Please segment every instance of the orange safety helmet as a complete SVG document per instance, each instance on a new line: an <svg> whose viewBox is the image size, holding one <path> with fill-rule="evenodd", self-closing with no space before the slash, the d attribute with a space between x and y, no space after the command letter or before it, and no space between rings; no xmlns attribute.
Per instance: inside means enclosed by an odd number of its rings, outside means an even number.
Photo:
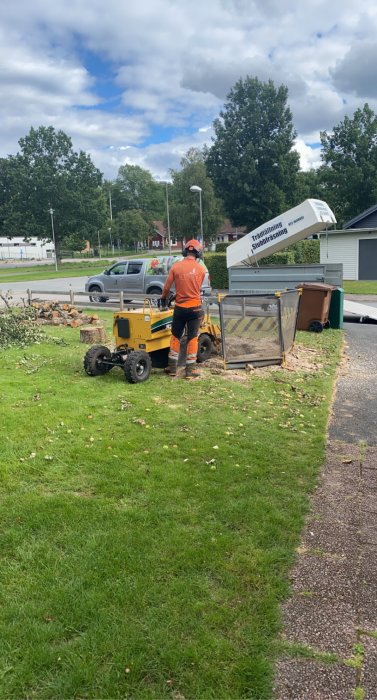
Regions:
<svg viewBox="0 0 377 700"><path fill-rule="evenodd" d="M201 243L197 240L196 239L192 239L185 243L183 254L185 258L189 253L193 253L196 257L201 257L202 255L203 247Z"/></svg>

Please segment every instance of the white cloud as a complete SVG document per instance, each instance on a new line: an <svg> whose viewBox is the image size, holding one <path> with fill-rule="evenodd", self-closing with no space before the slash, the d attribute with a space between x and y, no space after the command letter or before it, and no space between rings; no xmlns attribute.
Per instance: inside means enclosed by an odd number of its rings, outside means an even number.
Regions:
<svg viewBox="0 0 377 700"><path fill-rule="evenodd" d="M315 168L319 167L321 163L320 153L320 149L316 147L312 147L305 142L301 139L295 139L295 150L299 153L300 157L301 166L302 170L306 171Z"/></svg>
<svg viewBox="0 0 377 700"><path fill-rule="evenodd" d="M16 152L18 139L26 134L31 126L52 125L63 130L72 137L75 148L87 150L106 177L115 177L119 166L126 161L138 163L160 178L167 177L170 168L179 167L179 161L190 146L201 145L210 139L211 126L233 84L247 74L287 85L303 168L318 162L318 149L313 150L306 144L318 142L320 130L328 130L366 101L377 108L377 88L373 71L376 55L377 8L371 0L335 0L330 4L322 0L299 3L295 0L208 0L196 5L186 0L145 0L139 3L95 0L34 0L30 3L14 0L0 6L0 87L5 98L0 101L1 155Z"/></svg>

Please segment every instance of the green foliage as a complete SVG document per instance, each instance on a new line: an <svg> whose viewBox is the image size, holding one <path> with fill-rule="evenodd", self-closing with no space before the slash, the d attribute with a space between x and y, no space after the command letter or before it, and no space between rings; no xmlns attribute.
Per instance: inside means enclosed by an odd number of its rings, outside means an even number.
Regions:
<svg viewBox="0 0 377 700"><path fill-rule="evenodd" d="M299 658L312 659L322 663L331 665L339 662L339 658L337 654L330 652L324 652L318 649L303 644L291 642L281 639L276 645L279 656L283 655L292 658Z"/></svg>
<svg viewBox="0 0 377 700"><path fill-rule="evenodd" d="M258 261L258 265L286 265L295 263L295 257L293 251L285 251L281 252L277 252Z"/></svg>
<svg viewBox="0 0 377 700"><path fill-rule="evenodd" d="M312 169L308 171L300 171L297 175L297 187L296 200L295 205L307 199L312 198L317 199L326 200L326 193L324 184L322 178L318 169Z"/></svg>
<svg viewBox="0 0 377 700"><path fill-rule="evenodd" d="M163 184L155 181L149 171L137 165L125 164L119 168L118 175L114 183L106 183L105 188L108 195L111 194L113 214L116 216L121 212L128 210L140 210L145 218L154 219L162 219L165 211L165 193Z"/></svg>
<svg viewBox="0 0 377 700"><path fill-rule="evenodd" d="M200 197L198 192L190 192L190 186L196 185L202 188L201 198L202 202L203 230L204 240L209 241L214 237L223 219L222 203L215 195L212 181L208 176L202 153L196 149L190 149L181 162L181 171L172 171L173 184L169 189L170 222L172 232L179 238L186 237L186 239L200 236Z"/></svg>
<svg viewBox="0 0 377 700"><path fill-rule="evenodd" d="M226 243L222 242L224 243L216 243L216 253L222 253L226 252L227 247L231 244L230 243Z"/></svg>
<svg viewBox="0 0 377 700"><path fill-rule="evenodd" d="M58 255L61 241L66 236L77 235L84 240L91 239L106 219L105 202L101 188L102 175L91 161L90 157L82 151L78 153L73 151L71 139L62 131L57 131L52 127L40 127L37 129L31 128L29 134L19 140L20 152L16 155L2 160L0 164L0 191L3 184L6 192L1 206L0 223L5 234L29 236L52 239L52 222L54 226L55 240ZM50 209L53 209L53 223L51 218Z"/></svg>
<svg viewBox="0 0 377 700"><path fill-rule="evenodd" d="M313 239L309 239L297 242L288 247L283 251L274 253L261 259L259 262L260 265L278 265L301 264L312 264L319 263L320 257L320 244L319 240Z"/></svg>
<svg viewBox="0 0 377 700"><path fill-rule="evenodd" d="M77 251L81 251L85 249L86 240L77 232L68 236L64 236L61 242L61 252L64 250ZM95 240L92 242L95 244Z"/></svg>
<svg viewBox="0 0 377 700"><path fill-rule="evenodd" d="M320 243L319 239L306 239L308 240L299 241L290 246L287 249L288 252L292 252L294 257L294 264L315 264L320 262Z"/></svg>
<svg viewBox="0 0 377 700"><path fill-rule="evenodd" d="M132 209L130 210L120 212L113 223L113 238L120 240L122 246L128 247L137 246L138 243L143 243L152 231L152 223L147 220L143 212L137 209Z"/></svg>
<svg viewBox="0 0 377 700"><path fill-rule="evenodd" d="M215 289L228 289L229 283L228 270L226 264L226 255L223 253L215 253L205 257L205 263L210 274L211 286Z"/></svg>
<svg viewBox="0 0 377 700"><path fill-rule="evenodd" d="M325 131L321 133L322 153L323 165L318 174L322 181L325 188L327 201L333 210L340 225L357 215L376 203L377 197L377 117L367 103L362 109L357 109L352 118L346 116L342 122L336 126L330 134Z"/></svg>
<svg viewBox="0 0 377 700"><path fill-rule="evenodd" d="M4 349L14 346L21 347L25 347L43 339L44 335L41 327L36 324L36 311L31 307L25 307L23 308L6 305L4 309L0 309L0 347Z"/></svg>
<svg viewBox="0 0 377 700"><path fill-rule="evenodd" d="M226 213L235 225L247 226L251 230L282 212L297 201L297 174L299 170L299 155L293 149L295 134L290 109L286 106L288 89L283 85L277 88L271 80L265 83L249 76L236 83L228 95L228 100L214 123L215 138L213 144L205 153L207 169L215 184L216 192L223 200Z"/></svg>
<svg viewBox="0 0 377 700"><path fill-rule="evenodd" d="M364 659L365 649L363 643L356 643L353 647L353 652L354 652L352 657L344 661L345 665L349 666L353 668L358 669L362 668L363 663Z"/></svg>

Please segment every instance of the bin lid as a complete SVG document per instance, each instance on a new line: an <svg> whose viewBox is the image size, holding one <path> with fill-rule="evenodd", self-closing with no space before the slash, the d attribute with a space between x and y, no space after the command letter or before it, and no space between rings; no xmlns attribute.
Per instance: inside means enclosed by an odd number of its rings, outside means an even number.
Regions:
<svg viewBox="0 0 377 700"><path fill-rule="evenodd" d="M333 285L331 285L324 283L318 283L316 282L312 283L308 282L304 282L301 284L296 285L296 289L300 288L313 290L328 291L332 291L336 289L337 287Z"/></svg>

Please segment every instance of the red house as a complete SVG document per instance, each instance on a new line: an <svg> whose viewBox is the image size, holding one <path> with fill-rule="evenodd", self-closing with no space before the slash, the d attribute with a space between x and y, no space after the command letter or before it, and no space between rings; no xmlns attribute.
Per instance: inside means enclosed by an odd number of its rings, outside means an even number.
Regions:
<svg viewBox="0 0 377 700"><path fill-rule="evenodd" d="M168 239L168 233L162 221L153 221L154 229L153 234L148 237L148 248L152 250L157 250L168 249L169 244ZM180 241L174 236L171 236L171 249L174 251L180 251L182 246Z"/></svg>

